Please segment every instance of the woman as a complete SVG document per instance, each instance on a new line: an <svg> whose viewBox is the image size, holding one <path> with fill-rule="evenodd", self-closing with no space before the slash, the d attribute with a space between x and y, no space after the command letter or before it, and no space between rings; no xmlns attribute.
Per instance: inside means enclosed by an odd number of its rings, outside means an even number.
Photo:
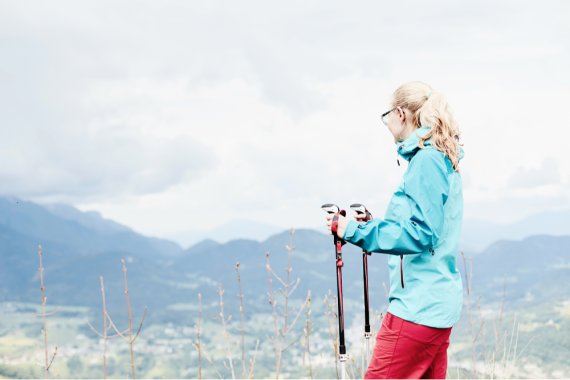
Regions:
<svg viewBox="0 0 570 380"><path fill-rule="evenodd" d="M374 351L365 378L446 378L447 350L452 326L459 320L462 303L462 283L456 264L463 209L462 184L458 165L463 153L458 138L458 128L449 111L444 97L423 82L410 82L399 87L394 93L391 109L382 115L382 120L393 135L397 146L398 155L409 162L403 180L393 195L384 218L362 223L339 216L337 233L339 237L367 251L389 254L390 289L388 310L376 339ZM327 224L330 230L332 216L327 216Z"/></svg>

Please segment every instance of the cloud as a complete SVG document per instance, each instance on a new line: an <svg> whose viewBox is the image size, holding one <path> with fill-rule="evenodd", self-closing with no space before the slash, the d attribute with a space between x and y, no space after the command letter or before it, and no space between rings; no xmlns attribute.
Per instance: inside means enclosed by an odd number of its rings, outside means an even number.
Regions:
<svg viewBox="0 0 570 380"><path fill-rule="evenodd" d="M200 224L216 225L238 216L299 226L321 223L321 201L364 202L380 216L405 167L397 167L393 143L377 117L387 107L392 90L404 81L421 79L446 93L464 133L466 156L463 165L467 204L475 204L490 194L502 201L514 195L522 197L518 204L503 202L502 215L511 206L519 209L537 185L557 182L556 170L569 181L570 163L566 150L567 133L556 115L535 110L564 109L568 94L567 3L555 1L529 5L514 1L470 4L446 1L401 3L361 2L352 6L326 1L271 4L262 1L224 2L95 1L40 2L4 1L0 3L0 90L1 140L0 192L70 202L94 209L146 232L156 231L159 219L164 233L188 222L188 215L200 215ZM534 166L551 156L556 167ZM489 205L488 218L500 213Z"/></svg>
<svg viewBox="0 0 570 380"><path fill-rule="evenodd" d="M530 188L561 183L558 161L552 158L545 158L539 167L523 168L519 167L510 178L508 183L510 187L517 188Z"/></svg>
<svg viewBox="0 0 570 380"><path fill-rule="evenodd" d="M106 131L89 136L85 134L71 135L57 134L51 137L49 130L37 134L29 141L22 141L15 150L5 142L0 142L0 154L5 158L0 170L0 192L38 199L46 199L70 202L89 199L103 199L109 197L117 197L127 194L145 194L161 192L175 185L194 180L202 176L216 164L216 159L212 152L201 144L187 137L177 138L146 138L135 134Z"/></svg>

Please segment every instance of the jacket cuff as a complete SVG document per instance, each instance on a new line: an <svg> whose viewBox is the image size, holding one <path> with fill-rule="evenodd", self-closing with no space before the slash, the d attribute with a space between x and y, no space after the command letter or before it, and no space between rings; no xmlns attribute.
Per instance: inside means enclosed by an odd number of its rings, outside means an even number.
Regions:
<svg viewBox="0 0 570 380"><path fill-rule="evenodd" d="M360 223L353 219L351 219L347 225L342 239L346 241L350 241L350 240L354 235Z"/></svg>

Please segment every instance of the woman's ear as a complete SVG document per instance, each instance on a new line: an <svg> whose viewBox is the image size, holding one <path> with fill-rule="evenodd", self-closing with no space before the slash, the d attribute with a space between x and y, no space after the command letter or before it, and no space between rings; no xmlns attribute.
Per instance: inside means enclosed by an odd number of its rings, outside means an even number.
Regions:
<svg viewBox="0 0 570 380"><path fill-rule="evenodd" d="M400 107L397 107L398 115L402 124L404 124L405 123L406 115L405 111Z"/></svg>

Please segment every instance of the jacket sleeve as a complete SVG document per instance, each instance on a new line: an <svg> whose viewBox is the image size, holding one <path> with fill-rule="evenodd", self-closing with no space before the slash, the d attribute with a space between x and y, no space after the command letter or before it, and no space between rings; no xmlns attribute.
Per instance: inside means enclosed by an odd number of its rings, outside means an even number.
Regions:
<svg viewBox="0 0 570 380"><path fill-rule="evenodd" d="M411 209L411 217L407 219L394 220L380 219L374 219L366 223L361 223L351 220L347 226L343 239L368 251L399 255L406 254L416 254L424 252L436 246L443 229L444 219L444 205L447 199L449 190L449 181L447 173L447 166L444 155L435 149L424 148L419 150L412 159L404 178L404 191L400 196L405 197Z"/></svg>

